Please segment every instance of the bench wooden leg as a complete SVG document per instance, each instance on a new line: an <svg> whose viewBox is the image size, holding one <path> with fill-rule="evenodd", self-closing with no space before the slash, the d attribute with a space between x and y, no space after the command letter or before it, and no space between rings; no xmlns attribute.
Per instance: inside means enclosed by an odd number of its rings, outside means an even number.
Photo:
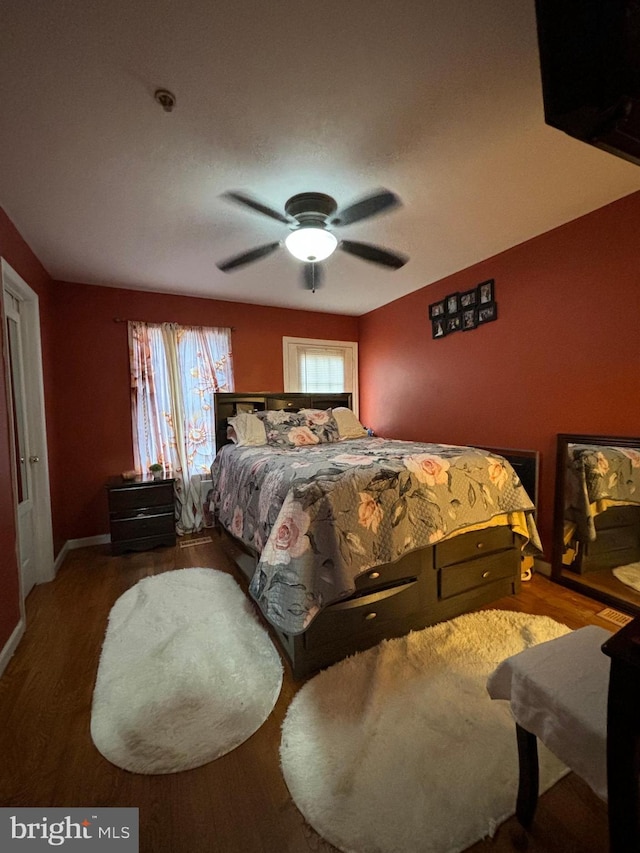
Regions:
<svg viewBox="0 0 640 853"><path fill-rule="evenodd" d="M537 804L539 788L539 772L537 742L536 736L522 728L516 722L516 729L519 764L519 781L516 808L516 816L521 825L528 829L532 824Z"/></svg>
<svg viewBox="0 0 640 853"><path fill-rule="evenodd" d="M640 680L637 667L632 667L625 660L612 659L608 700L607 747L608 804L610 853L637 853L640 849Z"/></svg>

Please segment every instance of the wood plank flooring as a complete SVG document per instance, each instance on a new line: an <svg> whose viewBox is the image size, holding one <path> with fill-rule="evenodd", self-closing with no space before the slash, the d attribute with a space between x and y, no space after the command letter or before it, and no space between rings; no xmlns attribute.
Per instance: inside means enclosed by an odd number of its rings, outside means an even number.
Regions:
<svg viewBox="0 0 640 853"><path fill-rule="evenodd" d="M282 693L270 718L252 738L227 755L203 767L183 773L161 776L132 775L111 765L93 747L89 730L92 691L109 611L119 595L143 577L178 568L204 566L231 572L243 588L247 588L216 531L206 531L213 541L184 548L164 548L112 558L106 545L70 551L54 582L36 587L27 598L27 631L0 681L0 806L130 806L140 808L140 853L331 853L335 850L308 827L292 802L280 772L278 751L281 724L290 701L301 684L293 681L286 666ZM572 773L541 797L532 833L525 834L513 817L499 828L495 836L469 848L474 853L500 853L526 849L532 853L602 853L607 850L606 806ZM550 616L574 628L593 623L615 631L615 626L596 617L603 605L535 575L518 596L502 599L491 606Z"/></svg>

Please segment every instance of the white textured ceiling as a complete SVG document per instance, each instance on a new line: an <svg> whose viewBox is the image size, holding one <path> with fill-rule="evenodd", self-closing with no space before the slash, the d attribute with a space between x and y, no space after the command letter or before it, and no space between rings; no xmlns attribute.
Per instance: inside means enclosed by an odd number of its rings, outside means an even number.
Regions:
<svg viewBox="0 0 640 853"><path fill-rule="evenodd" d="M0 203L49 272L56 279L359 315L640 188L639 167L572 139L544 124L539 74L533 0L349 0L244 2L240 0L2 0L0 35ZM243 190L281 210L288 196L310 190L328 193L344 205L382 186L395 191L405 203L401 209L339 230L337 236L376 243L410 255L408 265L394 273L338 251L325 263L326 285L314 295L299 287L298 264L283 250L229 275L219 271L214 263L244 250L286 237L286 226L220 199L225 190ZM178 100L174 111L166 114L152 98L157 87L170 88Z"/></svg>

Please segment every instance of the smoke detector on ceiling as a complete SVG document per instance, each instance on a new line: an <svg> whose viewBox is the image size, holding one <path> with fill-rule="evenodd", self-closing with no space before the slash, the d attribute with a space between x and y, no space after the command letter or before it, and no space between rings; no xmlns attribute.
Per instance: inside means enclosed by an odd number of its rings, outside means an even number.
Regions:
<svg viewBox="0 0 640 853"><path fill-rule="evenodd" d="M157 89L154 94L155 99L162 107L167 112L171 112L176 104L176 99L173 93L165 89Z"/></svg>

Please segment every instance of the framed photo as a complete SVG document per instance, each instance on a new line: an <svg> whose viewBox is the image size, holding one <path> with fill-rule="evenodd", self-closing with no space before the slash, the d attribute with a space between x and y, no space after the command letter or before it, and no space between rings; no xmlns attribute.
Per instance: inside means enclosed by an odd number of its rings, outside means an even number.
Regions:
<svg viewBox="0 0 640 853"><path fill-rule="evenodd" d="M497 319L497 303L493 302L485 304L481 304L478 309L478 324L486 323Z"/></svg>
<svg viewBox="0 0 640 853"><path fill-rule="evenodd" d="M429 316L432 320L438 317L444 316L445 312L445 299L440 301L429 305Z"/></svg>
<svg viewBox="0 0 640 853"><path fill-rule="evenodd" d="M446 319L446 335L461 329L461 314L458 314L452 315L448 315Z"/></svg>
<svg viewBox="0 0 640 853"><path fill-rule="evenodd" d="M478 297L478 293L477 288L473 288L473 289L460 293L460 305L463 310L471 307L476 305ZM463 325L464 328L464 322Z"/></svg>
<svg viewBox="0 0 640 853"><path fill-rule="evenodd" d="M446 325L446 321L444 316L432 319L432 338L441 338L447 335Z"/></svg>
<svg viewBox="0 0 640 853"><path fill-rule="evenodd" d="M477 285L477 293L478 295L477 302L480 306L494 301L494 279L490 279Z"/></svg>
<svg viewBox="0 0 640 853"><path fill-rule="evenodd" d="M447 315L451 315L459 313L460 308L460 304L459 293L455 293L448 295L445 299L446 307L446 311Z"/></svg>
<svg viewBox="0 0 640 853"><path fill-rule="evenodd" d="M478 311L474 306L466 309L461 312L461 322L462 332L476 328L478 324Z"/></svg>

